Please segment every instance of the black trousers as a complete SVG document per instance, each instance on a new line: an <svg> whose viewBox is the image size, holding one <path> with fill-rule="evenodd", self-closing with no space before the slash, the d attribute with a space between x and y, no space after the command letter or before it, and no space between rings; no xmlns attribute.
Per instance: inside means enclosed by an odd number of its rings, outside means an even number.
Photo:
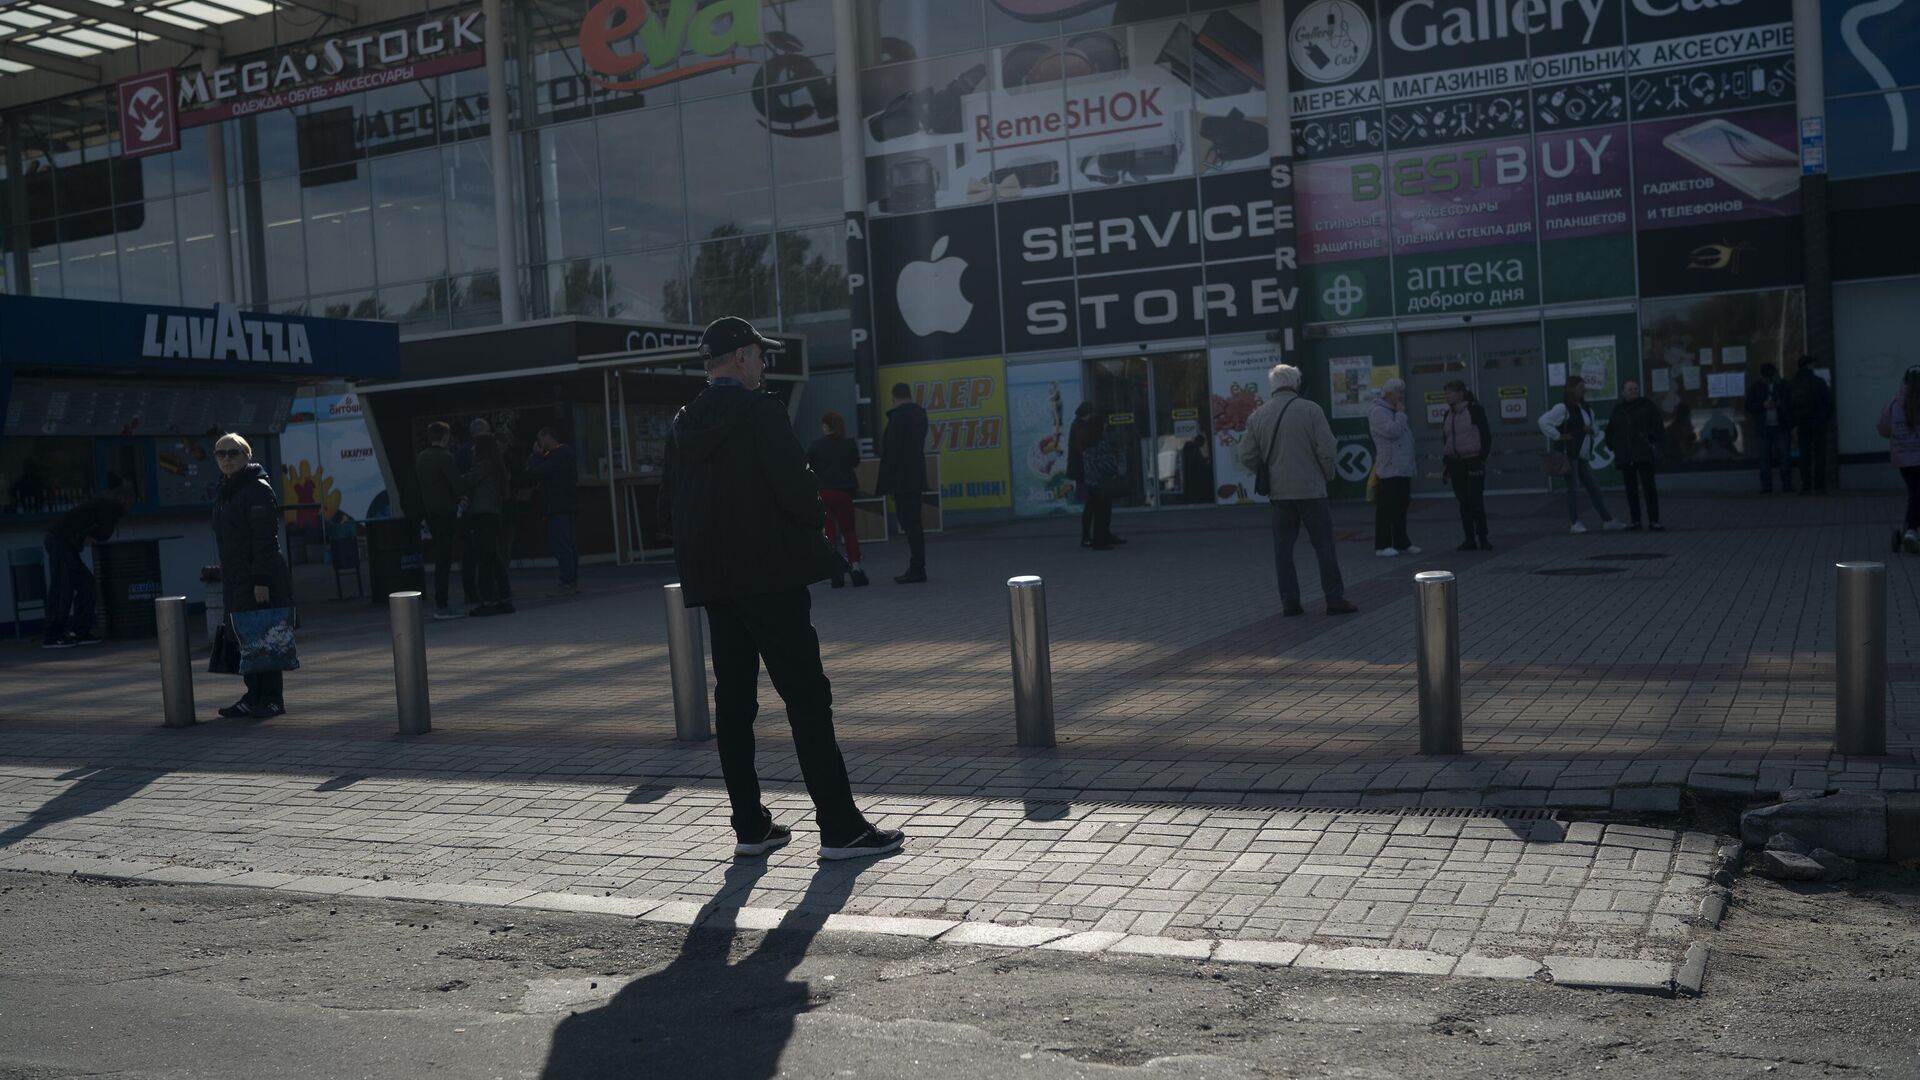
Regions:
<svg viewBox="0 0 1920 1080"><path fill-rule="evenodd" d="M1827 490L1829 429L1824 425L1797 425L1796 438L1800 452L1799 463L1802 492L1811 491L1824 494Z"/></svg>
<svg viewBox="0 0 1920 1080"><path fill-rule="evenodd" d="M242 675L243 681L246 688L246 700L255 705L276 705L284 708L284 672L274 671Z"/></svg>
<svg viewBox="0 0 1920 1080"><path fill-rule="evenodd" d="M910 553L909 572L925 572L925 544L922 496L916 493L905 495L897 494L892 497L895 516L908 541Z"/></svg>
<svg viewBox="0 0 1920 1080"><path fill-rule="evenodd" d="M1412 544L1408 531L1407 522L1411 498L1411 477L1381 477L1377 479L1376 502L1376 550L1389 548L1404 549Z"/></svg>
<svg viewBox="0 0 1920 1080"><path fill-rule="evenodd" d="M806 588L705 604L711 639L717 748L732 808L731 821L738 838L757 841L772 818L763 803L754 762L759 668L763 658L773 686L785 703L799 764L816 812L816 822L823 844L850 841L869 827L853 801L849 778L833 731L831 687L821 663L818 638L810 622L811 596Z"/></svg>
<svg viewBox="0 0 1920 1080"><path fill-rule="evenodd" d="M1644 496L1647 515L1645 520L1652 524L1660 524L1659 500L1655 477L1655 467L1652 462L1634 464L1616 463L1623 477L1630 522L1637 525L1642 522L1641 505Z"/></svg>
<svg viewBox="0 0 1920 1080"><path fill-rule="evenodd" d="M479 600L483 604L493 604L508 598L507 577L499 546L500 514L469 514L465 520L470 523L472 541L468 549L467 562L474 563Z"/></svg>
<svg viewBox="0 0 1920 1080"><path fill-rule="evenodd" d="M460 520L451 512L428 514L428 526L431 537L431 554L434 564L434 598L437 608L447 608L449 604L450 572L454 556L455 536Z"/></svg>
<svg viewBox="0 0 1920 1080"><path fill-rule="evenodd" d="M479 583L480 569L486 564L475 536L475 516L469 513L456 519L456 529L460 549L461 577L464 604L471 605L481 601L481 589Z"/></svg>
<svg viewBox="0 0 1920 1080"><path fill-rule="evenodd" d="M1085 486L1082 526L1083 538L1096 545L1109 545L1112 541L1111 525L1114 497L1091 486Z"/></svg>
<svg viewBox="0 0 1920 1080"><path fill-rule="evenodd" d="M1486 470L1484 462L1476 459L1458 458L1446 458L1445 469L1459 510L1464 539L1470 542L1485 542L1488 538L1488 527L1484 500L1485 496Z"/></svg>
<svg viewBox="0 0 1920 1080"><path fill-rule="evenodd" d="M1920 466L1905 466L1899 470L1907 489L1908 495L1905 517L1905 529L1910 530L1920 529Z"/></svg>

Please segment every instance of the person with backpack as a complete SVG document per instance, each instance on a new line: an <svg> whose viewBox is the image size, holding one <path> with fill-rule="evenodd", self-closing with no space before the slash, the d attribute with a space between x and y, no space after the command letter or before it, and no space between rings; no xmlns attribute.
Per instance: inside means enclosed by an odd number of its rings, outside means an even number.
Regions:
<svg viewBox="0 0 1920 1080"><path fill-rule="evenodd" d="M1593 410L1584 403L1586 388L1582 375L1568 375L1562 401L1544 413L1538 423L1539 428L1563 455L1566 461L1567 503L1571 534L1585 534L1588 530L1580 520L1578 498L1580 489L1584 487L1601 520L1603 529L1610 531L1623 531L1627 526L1611 517L1592 469L1591 462L1595 441L1596 422Z"/></svg>
<svg viewBox="0 0 1920 1080"><path fill-rule="evenodd" d="M1778 466L1783 492L1793 492L1791 465L1787 458L1790 430L1784 384L1779 378L1776 367L1770 363L1761 365L1760 378L1748 387L1745 406L1757 446L1760 463L1761 493L1773 492L1773 472Z"/></svg>
<svg viewBox="0 0 1920 1080"><path fill-rule="evenodd" d="M1890 441L1890 461L1899 471L1907 490L1904 530L1897 538L1898 548L1909 554L1920 553L1920 365L1908 368L1901 383L1883 410L1878 423L1878 432Z"/></svg>
<svg viewBox="0 0 1920 1080"><path fill-rule="evenodd" d="M1458 505L1465 540L1457 547L1458 551L1491 550L1484 499L1487 470L1486 465L1491 445L1491 430L1485 411L1463 381L1455 379L1445 384L1444 391L1448 409L1443 425L1443 462L1446 480L1452 488Z"/></svg>
<svg viewBox="0 0 1920 1080"><path fill-rule="evenodd" d="M1802 495L1827 494L1828 449L1833 411L1833 396L1825 381L1815 371L1815 358L1804 354L1786 391L1787 409L1792 421L1798 450Z"/></svg>
<svg viewBox="0 0 1920 1080"><path fill-rule="evenodd" d="M1636 531L1642 528L1642 495L1646 503L1647 527L1654 531L1662 531L1655 471L1664 432L1659 406L1642 395L1637 381L1629 380L1622 384L1622 404L1615 409L1608 424L1605 442L1614 455L1616 466L1623 475L1630 520L1626 529Z"/></svg>
<svg viewBox="0 0 1920 1080"><path fill-rule="evenodd" d="M1333 532L1327 485L1337 475L1335 438L1323 409L1300 396L1301 370L1289 364L1277 364L1269 372L1270 398L1247 418L1245 436L1234 449L1238 463L1255 476L1258 489L1264 476L1270 500L1276 572L1285 618L1305 614L1294 556L1294 546L1303 527L1316 554L1327 615L1356 614L1359 609L1346 598Z"/></svg>

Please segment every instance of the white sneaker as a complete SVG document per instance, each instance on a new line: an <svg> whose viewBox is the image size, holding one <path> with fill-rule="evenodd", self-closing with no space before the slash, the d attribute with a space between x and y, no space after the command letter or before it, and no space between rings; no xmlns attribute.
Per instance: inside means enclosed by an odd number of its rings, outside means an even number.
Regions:
<svg viewBox="0 0 1920 1080"><path fill-rule="evenodd" d="M1415 545L1410 545L1400 550L1404 555L1419 555L1423 553L1423 549Z"/></svg>
<svg viewBox="0 0 1920 1080"><path fill-rule="evenodd" d="M1570 533L1575 534L1584 534L1588 532L1587 528L1581 522L1574 522L1570 528Z"/></svg>
<svg viewBox="0 0 1920 1080"><path fill-rule="evenodd" d="M1627 524L1618 520L1608 520L1603 525L1604 531L1623 531L1629 528Z"/></svg>
<svg viewBox="0 0 1920 1080"><path fill-rule="evenodd" d="M1911 554L1920 553L1920 533L1913 530L1908 530L1904 533L1902 544L1905 553Z"/></svg>
<svg viewBox="0 0 1920 1080"><path fill-rule="evenodd" d="M1389 547L1387 548L1376 549L1375 553L1377 557L1397 557L1401 553L1396 549Z"/></svg>

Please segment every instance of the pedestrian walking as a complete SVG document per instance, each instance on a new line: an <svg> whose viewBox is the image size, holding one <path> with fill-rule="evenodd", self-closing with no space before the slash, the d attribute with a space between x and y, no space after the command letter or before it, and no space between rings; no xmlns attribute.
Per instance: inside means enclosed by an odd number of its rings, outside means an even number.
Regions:
<svg viewBox="0 0 1920 1080"><path fill-rule="evenodd" d="M1800 490L1803 495L1827 494L1828 450L1834 406L1831 390L1815 370L1816 358L1804 354L1786 390L1787 412L1793 424L1800 472Z"/></svg>
<svg viewBox="0 0 1920 1080"><path fill-rule="evenodd" d="M1613 519L1606 505L1591 465L1595 439L1596 420L1592 409L1584 403L1586 388L1582 376L1568 375L1562 400L1541 416L1538 427L1566 458L1567 504L1571 533L1582 534L1588 531L1580 519L1578 503L1579 489L1584 487L1605 531L1624 531L1626 525Z"/></svg>
<svg viewBox="0 0 1920 1080"><path fill-rule="evenodd" d="M1744 407L1757 442L1762 493L1771 493L1774 488L1774 471L1778 468L1783 492L1793 492L1792 474L1788 458L1790 439L1788 412L1785 394L1786 388L1773 364L1762 364L1759 379L1748 386Z"/></svg>
<svg viewBox="0 0 1920 1080"><path fill-rule="evenodd" d="M1271 397L1248 417L1245 436L1236 447L1236 459L1244 469L1257 475L1264 469L1270 476L1270 499L1277 580L1285 617L1305 614L1293 555L1295 543L1303 526L1316 557L1328 615L1353 614L1359 609L1347 600L1334 542L1327 484L1336 474L1336 442L1323 409L1300 396L1301 371L1292 365L1280 364L1269 370Z"/></svg>
<svg viewBox="0 0 1920 1080"><path fill-rule="evenodd" d="M50 583L44 604L42 649L56 650L100 643L92 628L97 604L96 581L83 558L86 547L109 540L133 501L133 488L116 475L107 476L107 491L65 511L42 536Z"/></svg>
<svg viewBox="0 0 1920 1080"><path fill-rule="evenodd" d="M1412 543L1408 531L1412 479L1417 471L1414 435L1405 410L1406 382L1394 377L1383 384L1380 393L1369 403L1369 430L1376 448L1373 469L1376 479L1376 556L1387 557L1422 554L1422 549Z"/></svg>
<svg viewBox="0 0 1920 1080"><path fill-rule="evenodd" d="M1464 538L1457 551L1491 550L1484 500L1488 459L1492 437L1485 411L1462 380L1451 380L1443 389L1448 408L1443 424L1443 461L1445 478L1452 489L1459 510Z"/></svg>
<svg viewBox="0 0 1920 1080"><path fill-rule="evenodd" d="M1657 485L1655 475L1659 459L1659 450L1666 437L1659 405L1642 395L1638 381L1628 380L1622 384L1622 404L1615 409L1609 420L1605 440L1624 479L1629 516L1628 530L1637 531L1642 528L1642 499L1645 503L1647 528L1662 532Z"/></svg>
<svg viewBox="0 0 1920 1080"><path fill-rule="evenodd" d="M876 494L891 497L895 516L909 543L910 559L906 572L893 580L900 584L927 582L922 497L927 488L925 450L928 422L926 410L913 401L911 388L905 383L896 383L891 392L893 404L888 413L883 439Z"/></svg>
<svg viewBox="0 0 1920 1080"><path fill-rule="evenodd" d="M1084 502L1083 517L1084 546L1090 550L1107 551L1124 542L1113 535L1111 525L1115 489L1124 482L1121 453L1109 442L1105 416L1090 409L1086 416L1077 420L1069 434L1070 444L1078 441L1082 476L1080 493Z"/></svg>
<svg viewBox="0 0 1920 1080"><path fill-rule="evenodd" d="M1911 554L1920 553L1920 365L1908 368L1901 383L1883 410L1878 423L1878 432L1890 441L1891 462L1899 471L1908 492L1904 521L1904 530L1897 538L1899 549Z"/></svg>
<svg viewBox="0 0 1920 1080"><path fill-rule="evenodd" d="M452 431L447 423L436 420L427 426L428 445L416 456L415 470L428 529L434 566L435 619L466 618L466 611L449 605L449 585L457 532L461 525L457 510L462 488L462 479L449 446Z"/></svg>
<svg viewBox="0 0 1920 1080"><path fill-rule="evenodd" d="M701 352L710 383L674 417L669 433L659 519L672 538L683 598L688 606L706 608L712 651L717 749L731 805L736 855L758 856L786 844L792 836L764 807L753 759L759 666L763 659L774 687L785 703L802 775L814 805L823 859L848 859L882 854L902 847L903 833L874 827L856 807L842 754L833 735L831 687L822 667L818 637L810 621L810 586L832 573L822 534L825 520L816 485L782 402L761 390L767 351L779 348L741 318L715 320L702 335Z"/></svg>
<svg viewBox="0 0 1920 1080"><path fill-rule="evenodd" d="M1092 525L1095 508L1086 484L1084 465L1085 441L1083 424L1094 412L1094 404L1089 401L1082 401L1076 408L1073 421L1069 426L1065 477L1075 483L1075 496L1082 504L1080 543L1081 547L1090 547L1092 543Z"/></svg>
<svg viewBox="0 0 1920 1080"><path fill-rule="evenodd" d="M228 433L215 442L215 460L222 477L211 519L220 569L225 610L229 613L289 605L291 596L290 570L280 548L281 514L275 490L264 468L253 461L250 443L240 435ZM232 705L218 710L221 717L268 719L285 713L284 672L278 670L242 675L246 694Z"/></svg>
<svg viewBox="0 0 1920 1080"><path fill-rule="evenodd" d="M499 536L502 519L502 510L509 484L507 472L499 445L492 434L480 434L473 439L472 464L463 478L466 505L465 518L470 524L472 541L467 554L477 563L475 570L479 602L468 614L475 616L493 616L515 613L506 588L507 569L502 558Z"/></svg>
<svg viewBox="0 0 1920 1080"><path fill-rule="evenodd" d="M527 459L525 471L534 488L533 504L544 520L550 549L557 563L560 595L577 595L579 563L576 524L578 505L578 458L574 448L560 440L553 427L542 427L537 434L532 452Z"/></svg>
<svg viewBox="0 0 1920 1080"><path fill-rule="evenodd" d="M858 443L846 435L844 419L837 412L829 411L822 416L822 433L807 450L807 462L814 475L819 498L825 513L825 537L831 546L844 550L848 568L847 574L835 573L831 579L832 588L842 588L850 575L854 587L866 587L870 581L861 564L861 551L855 525L853 500L859 488L856 470L862 459Z"/></svg>

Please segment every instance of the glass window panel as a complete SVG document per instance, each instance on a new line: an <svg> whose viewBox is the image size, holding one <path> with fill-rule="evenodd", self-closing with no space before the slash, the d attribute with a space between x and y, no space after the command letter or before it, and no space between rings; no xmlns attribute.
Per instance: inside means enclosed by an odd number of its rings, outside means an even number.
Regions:
<svg viewBox="0 0 1920 1080"><path fill-rule="evenodd" d="M606 250L617 251L676 244L685 240L686 211L681 158L671 150L679 145L679 109L651 109L613 115L598 120L602 174L605 186Z"/></svg>
<svg viewBox="0 0 1920 1080"><path fill-rule="evenodd" d="M173 154L155 153L129 162L129 167L139 170L138 185L140 194L137 198L153 199L170 197L174 193ZM117 197L122 202L133 201L136 197L120 193ZM0 162L0 170L4 170L4 164Z"/></svg>
<svg viewBox="0 0 1920 1080"><path fill-rule="evenodd" d="M599 170L595 126L589 122L546 128L528 135L534 151L525 188L537 209L537 224L542 238L531 253L553 260L599 253L602 243Z"/></svg>
<svg viewBox="0 0 1920 1080"><path fill-rule="evenodd" d="M781 313L789 317L820 312L845 311L849 305L845 265L845 243L840 226L827 226L778 234L778 257Z"/></svg>
<svg viewBox="0 0 1920 1080"><path fill-rule="evenodd" d="M453 279L450 294L452 328L457 329L500 324L502 318L499 279L497 272L491 270Z"/></svg>
<svg viewBox="0 0 1920 1080"><path fill-rule="evenodd" d="M597 259L577 259L540 268L536 280L543 276L549 299L547 312L550 316L577 315L600 317L605 315L605 278L603 261Z"/></svg>
<svg viewBox="0 0 1920 1080"><path fill-rule="evenodd" d="M1093 30L1134 22L1177 17L1186 13L1188 0L1127 0L1127 2L1095 6L1082 13L1063 20L1063 29L1070 35L1078 31Z"/></svg>
<svg viewBox="0 0 1920 1080"><path fill-rule="evenodd" d="M137 225L122 218L117 238L120 253L122 300L126 302L171 305L180 304L179 255L175 227L174 203L171 199L148 200L142 207L142 216Z"/></svg>
<svg viewBox="0 0 1920 1080"><path fill-rule="evenodd" d="M260 225L262 236L260 256L269 301L277 301L299 297L307 294L305 228L302 192L298 176L287 176L263 181L260 185Z"/></svg>
<svg viewBox="0 0 1920 1080"><path fill-rule="evenodd" d="M303 176L309 291L318 294L340 292L363 286L374 280L370 191L363 171L353 179L329 183L314 183L316 176Z"/></svg>
<svg viewBox="0 0 1920 1080"><path fill-rule="evenodd" d="M731 236L694 246L689 290L694 325L703 325L723 316L732 315L752 320L770 318L775 314L775 284L773 238L770 233L747 236ZM675 294L669 289L666 299L673 300Z"/></svg>
<svg viewBox="0 0 1920 1080"><path fill-rule="evenodd" d="M750 95L736 95L687 103L682 106L683 140L687 179L689 236L698 240L719 236L729 229L735 234L772 228L771 166L767 132L758 122Z"/></svg>
<svg viewBox="0 0 1920 1080"><path fill-rule="evenodd" d="M60 256L57 225L53 220L35 224L29 229L28 252L29 292L34 295L58 297L62 295Z"/></svg>
<svg viewBox="0 0 1920 1080"><path fill-rule="evenodd" d="M901 60L933 57L980 47L984 44L983 5L975 2L930 3L925 0L859 0L858 9L863 66Z"/></svg>
<svg viewBox="0 0 1920 1080"><path fill-rule="evenodd" d="M444 76L439 80L440 120L439 127L442 143L487 137L490 121L484 68Z"/></svg>
<svg viewBox="0 0 1920 1080"><path fill-rule="evenodd" d="M327 318L381 319L389 318L376 294L369 290L358 290L345 293L312 297L307 306L307 312L313 316Z"/></svg>
<svg viewBox="0 0 1920 1080"><path fill-rule="evenodd" d="M820 80L803 84L789 84L770 90L762 101L769 116L776 121L792 119L791 123L774 123L771 138L776 218L783 227L839 219L843 213L838 133L821 120L835 117L836 97L831 82Z"/></svg>
<svg viewBox="0 0 1920 1080"><path fill-rule="evenodd" d="M59 173L50 166L44 157L25 162L23 170L29 220L43 220L51 218L57 214L56 191Z"/></svg>
<svg viewBox="0 0 1920 1080"><path fill-rule="evenodd" d="M305 107L295 119L299 166L302 173L324 170L328 181L346 178L354 163L364 157L363 124L365 113L364 95L352 94Z"/></svg>
<svg viewBox="0 0 1920 1080"><path fill-rule="evenodd" d="M1064 49L1092 60L1092 73L1068 79L1068 98L1106 97L1109 107L1105 122L1084 124L1069 139L1068 152L1073 189L1081 191L1195 175L1190 119L1194 103L1193 84L1224 78L1219 61L1203 59L1194 49L1192 33L1183 19L1107 30L1086 30L1066 36ZM1133 92L1149 87L1157 89L1155 110L1149 112L1137 105L1144 97Z"/></svg>
<svg viewBox="0 0 1920 1080"><path fill-rule="evenodd" d="M440 151L444 175L448 237L449 272L456 275L497 267L497 237L494 212L492 166L487 144L466 142L442 147Z"/></svg>
<svg viewBox="0 0 1920 1080"><path fill-rule="evenodd" d="M439 150L429 149L392 157L380 158L371 162L376 269L380 281L445 277L447 270L447 238L442 192L441 159Z"/></svg>
<svg viewBox="0 0 1920 1080"><path fill-rule="evenodd" d="M435 80L419 80L385 87L367 92L365 116L360 124L361 143L369 157L399 154L436 145L439 110L434 92Z"/></svg>
<svg viewBox="0 0 1920 1080"><path fill-rule="evenodd" d="M783 53L795 53L816 57L824 70L830 70L833 57L834 42L833 7L832 0L768 0L761 11L761 27L768 44Z"/></svg>
<svg viewBox="0 0 1920 1080"><path fill-rule="evenodd" d="M676 246L653 251L609 256L606 261L607 316L613 318L655 321L684 324L689 322L683 248Z"/></svg>
<svg viewBox="0 0 1920 1080"><path fill-rule="evenodd" d="M120 297L118 279L117 250L113 230L113 216L108 212L60 219L59 226L63 295L71 299L118 301Z"/></svg>
<svg viewBox="0 0 1920 1080"><path fill-rule="evenodd" d="M204 192L183 196L176 200L180 253L182 302L184 306L211 307L217 298L215 279L213 242L214 236L209 193Z"/></svg>
<svg viewBox="0 0 1920 1080"><path fill-rule="evenodd" d="M294 174L301 168L301 148L298 123L299 110L290 108L255 114L236 123L243 131L248 124L252 126L252 153L254 160L248 164L254 175L265 177Z"/></svg>
<svg viewBox="0 0 1920 1080"><path fill-rule="evenodd" d="M533 124L540 125L569 122L590 116L594 85L584 78L578 46L578 31L582 14L577 12L570 15L562 15L551 28L543 32L538 30L532 64Z"/></svg>
<svg viewBox="0 0 1920 1080"><path fill-rule="evenodd" d="M204 126L181 129L181 148L170 155L173 165L174 188L177 194L185 194L207 190L209 186L207 138L209 128Z"/></svg>
<svg viewBox="0 0 1920 1080"><path fill-rule="evenodd" d="M443 278L427 282L383 287L378 294L379 303L387 317L397 323L402 337L448 330L450 314L447 282Z"/></svg>

